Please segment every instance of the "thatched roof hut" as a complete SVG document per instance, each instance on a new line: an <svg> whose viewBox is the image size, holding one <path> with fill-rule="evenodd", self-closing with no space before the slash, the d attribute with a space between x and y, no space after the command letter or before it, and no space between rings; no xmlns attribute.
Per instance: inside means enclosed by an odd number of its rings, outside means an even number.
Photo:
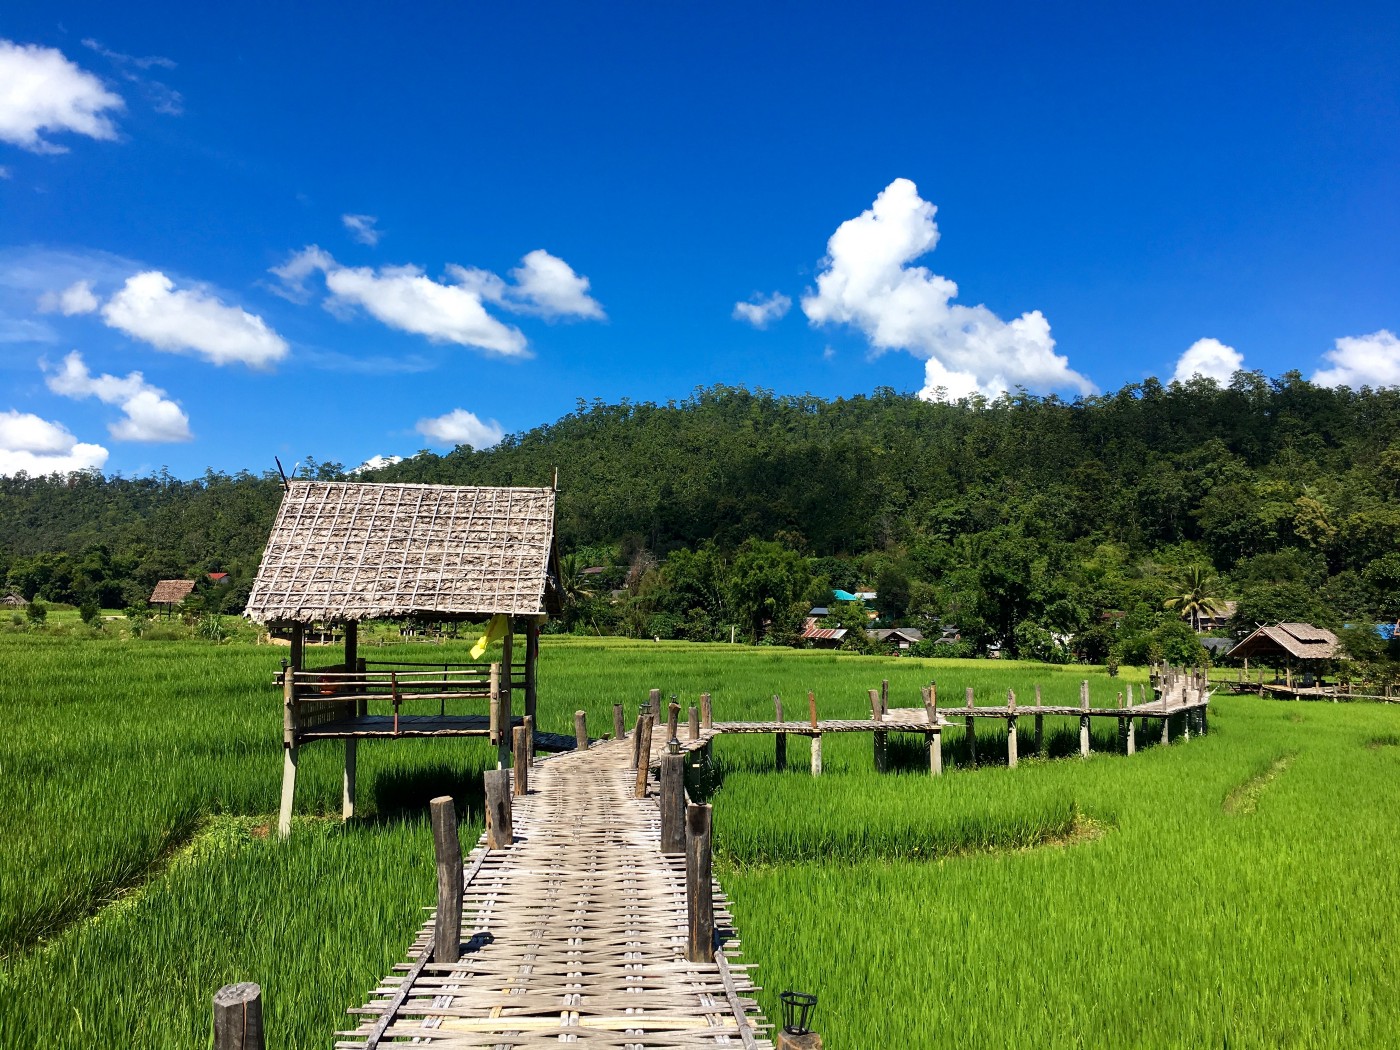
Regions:
<svg viewBox="0 0 1400 1050"><path fill-rule="evenodd" d="M159 604L172 605L181 603L195 589L195 580L161 580L156 585L149 599L149 604Z"/></svg>
<svg viewBox="0 0 1400 1050"><path fill-rule="evenodd" d="M419 614L446 620L494 615L541 616L557 608L554 538L555 490L548 488L508 488L304 481L292 481L272 529L246 610L247 617L262 623L349 622Z"/></svg>
<svg viewBox="0 0 1400 1050"><path fill-rule="evenodd" d="M1281 658L1287 661L1329 660L1338 657L1339 639L1330 631L1304 623L1291 622L1261 626L1237 644L1228 654L1233 659Z"/></svg>

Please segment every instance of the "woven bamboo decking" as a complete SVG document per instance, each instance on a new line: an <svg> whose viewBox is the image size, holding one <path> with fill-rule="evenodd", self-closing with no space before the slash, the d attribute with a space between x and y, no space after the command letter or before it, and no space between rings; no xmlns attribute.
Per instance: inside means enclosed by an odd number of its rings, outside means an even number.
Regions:
<svg viewBox="0 0 1400 1050"><path fill-rule="evenodd" d="M514 800L514 845L488 851L484 837L466 861L461 960L451 965L431 962L433 923L424 924L407 963L381 982L360 1011L365 1021L335 1045L350 1050L420 1041L436 1047L527 1047L570 1042L616 1048L739 1047L755 1050L771 1049L746 966L732 961L738 949L726 901L715 885L717 949L715 963L686 962L687 925L684 857L660 853L660 817L654 800L631 798L636 774L629 769L632 741L623 739L544 759L530 772L530 794Z"/></svg>

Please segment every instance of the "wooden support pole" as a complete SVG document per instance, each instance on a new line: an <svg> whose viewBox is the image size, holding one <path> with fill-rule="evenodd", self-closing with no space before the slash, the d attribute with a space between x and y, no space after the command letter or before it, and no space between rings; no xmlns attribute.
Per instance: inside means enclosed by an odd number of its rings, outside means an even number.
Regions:
<svg viewBox="0 0 1400 1050"><path fill-rule="evenodd" d="M1118 746L1125 754L1127 750L1128 723L1131 721L1131 718L1120 716L1118 720ZM1120 690L1117 695L1117 705L1120 710L1124 708L1124 699L1123 694Z"/></svg>
<svg viewBox="0 0 1400 1050"><path fill-rule="evenodd" d="M1034 722L1034 744L1037 755L1042 758L1047 758L1047 752L1044 734L1044 715L1038 710ZM1043 707L1041 687L1037 682L1035 689L1036 708L1040 709Z"/></svg>
<svg viewBox="0 0 1400 1050"><path fill-rule="evenodd" d="M1090 716L1082 713L1080 721L1080 756L1087 758L1090 753ZM1081 707L1086 713L1090 708L1089 688L1088 680L1082 680L1080 689Z"/></svg>
<svg viewBox="0 0 1400 1050"><path fill-rule="evenodd" d="M711 963L714 958L714 915L712 861L712 811L709 805L690 804L686 809L686 877L688 930L687 961Z"/></svg>
<svg viewBox="0 0 1400 1050"><path fill-rule="evenodd" d="M541 622L539 617L530 617L526 624L526 652L524 710L526 716L533 718L537 715L538 685L538 665Z"/></svg>
<svg viewBox="0 0 1400 1050"><path fill-rule="evenodd" d="M304 669L305 638L305 629L302 623L293 623L291 630L289 657L289 666L294 671L300 671Z"/></svg>
<svg viewBox="0 0 1400 1050"><path fill-rule="evenodd" d="M637 768L634 795L638 799L645 798L647 793L647 782L650 764L650 757L654 720L649 713L644 718L641 725L639 735L639 759Z"/></svg>
<svg viewBox="0 0 1400 1050"><path fill-rule="evenodd" d="M701 706L702 728L709 729L713 727L711 700L711 695L707 692L701 694L700 698Z"/></svg>
<svg viewBox="0 0 1400 1050"><path fill-rule="evenodd" d="M513 751L513 794L518 797L528 794L530 749L529 742L529 729L523 725L513 729L514 744Z"/></svg>
<svg viewBox="0 0 1400 1050"><path fill-rule="evenodd" d="M938 726L938 718L936 704L936 687L932 684L923 690L923 695L926 719L931 729L925 733L925 742L928 756L930 776L941 776L943 771L941 730Z"/></svg>
<svg viewBox="0 0 1400 1050"><path fill-rule="evenodd" d="M679 718L680 706L678 702L673 701L668 704L667 711L667 718L666 741L678 739Z"/></svg>
<svg viewBox="0 0 1400 1050"><path fill-rule="evenodd" d="M661 757L659 806L661 819L660 848L662 854L677 855L686 853L686 800L684 780L686 755L680 754L666 754Z"/></svg>
<svg viewBox="0 0 1400 1050"><path fill-rule="evenodd" d="M342 802L342 818L345 822L354 818L355 810L357 747L357 739L348 736L344 741L344 756Z"/></svg>
<svg viewBox="0 0 1400 1050"><path fill-rule="evenodd" d="M1014 690L1008 690L1007 742L1008 768L1015 768L1018 763L1018 743L1017 739L1018 721L1016 713L1016 699Z"/></svg>
<svg viewBox="0 0 1400 1050"><path fill-rule="evenodd" d="M512 764L511 752L513 717L513 690L514 670L512 665L513 657L513 629L508 618L507 632L502 639L503 652L502 657L503 673L500 680L501 694L501 718L498 740L498 769L509 769Z"/></svg>
<svg viewBox="0 0 1400 1050"><path fill-rule="evenodd" d="M434 930L433 960L438 963L456 963L460 957L463 890L463 863L454 804L451 796L439 796L430 801L430 812L437 868L437 907Z"/></svg>
<svg viewBox="0 0 1400 1050"><path fill-rule="evenodd" d="M776 1050L824 1050L824 1044L820 1035L814 1032L806 1032L799 1034L788 1033L784 1029L778 1028L776 1038Z"/></svg>
<svg viewBox="0 0 1400 1050"><path fill-rule="evenodd" d="M490 743L498 744L501 730L500 719L501 708L500 699L500 664L494 662L490 665L489 674L490 716Z"/></svg>
<svg viewBox="0 0 1400 1050"><path fill-rule="evenodd" d="M818 733L810 737L811 745L810 759L811 771L811 775L818 776L822 774L822 735Z"/></svg>
<svg viewBox="0 0 1400 1050"><path fill-rule="evenodd" d="M1126 754L1131 755L1135 754L1136 750L1136 720L1131 717L1127 719L1126 740Z"/></svg>
<svg viewBox="0 0 1400 1050"><path fill-rule="evenodd" d="M785 770L787 766L787 734L780 731L775 734L775 769L780 772ZM775 721L780 724L784 722L782 702L780 695L774 694L773 699L775 710Z"/></svg>
<svg viewBox="0 0 1400 1050"><path fill-rule="evenodd" d="M284 756L283 777L278 826L279 837L284 839L289 836L291 829L291 822L298 762L298 748L294 745L284 747Z"/></svg>
<svg viewBox="0 0 1400 1050"><path fill-rule="evenodd" d="M810 725L814 732L818 727L818 718L817 705L814 691L809 691L808 697Z"/></svg>
<svg viewBox="0 0 1400 1050"><path fill-rule="evenodd" d="M260 986L256 983L244 982L221 987L213 998L213 1050L264 1050L265 1044Z"/></svg>
<svg viewBox="0 0 1400 1050"><path fill-rule="evenodd" d="M887 732L877 730L872 733L873 762L875 771L881 773L887 772ZM868 695L872 712L872 722L881 723L883 719L883 713L878 690L870 688Z"/></svg>
<svg viewBox="0 0 1400 1050"><path fill-rule="evenodd" d="M691 704L688 710L688 737L690 741L696 741L700 739L700 718L698 706Z"/></svg>
<svg viewBox="0 0 1400 1050"><path fill-rule="evenodd" d="M643 730L644 725L649 715L645 707L639 715L631 738L632 742L632 751L629 769L637 770L641 757L641 753Z"/></svg>
<svg viewBox="0 0 1400 1050"><path fill-rule="evenodd" d="M506 769L486 770L483 775L485 791L485 818L488 849L503 849L513 844L513 820L509 779L511 774Z"/></svg>
<svg viewBox="0 0 1400 1050"><path fill-rule="evenodd" d="M655 724L660 722L662 717L661 706L661 690L658 688L652 688L649 692L649 697L650 713Z"/></svg>
<svg viewBox="0 0 1400 1050"><path fill-rule="evenodd" d="M523 719L523 728L526 734L525 739L527 747L527 764L529 768L534 768L535 762L535 719L534 715L526 714Z"/></svg>
<svg viewBox="0 0 1400 1050"><path fill-rule="evenodd" d="M618 741L626 738L625 714L624 705L616 702L613 706L613 716L614 736Z"/></svg>
<svg viewBox="0 0 1400 1050"><path fill-rule="evenodd" d="M574 723L576 746L577 751L586 751L589 747L589 738L587 728L587 716L585 711L580 710L575 712Z"/></svg>
<svg viewBox="0 0 1400 1050"><path fill-rule="evenodd" d="M889 681L886 679L881 681L880 694L880 700L882 713L888 713L889 709Z"/></svg>
<svg viewBox="0 0 1400 1050"><path fill-rule="evenodd" d="M357 623L352 620L343 624L344 654L344 671L349 674L363 669L359 668ZM361 713L359 709L360 703L354 699L349 699L346 705L346 712L348 716L355 716ZM360 686L351 679L347 689L352 693L359 691Z"/></svg>
<svg viewBox="0 0 1400 1050"><path fill-rule="evenodd" d="M1170 716L1163 714L1161 721L1160 744L1167 745L1170 741Z"/></svg>

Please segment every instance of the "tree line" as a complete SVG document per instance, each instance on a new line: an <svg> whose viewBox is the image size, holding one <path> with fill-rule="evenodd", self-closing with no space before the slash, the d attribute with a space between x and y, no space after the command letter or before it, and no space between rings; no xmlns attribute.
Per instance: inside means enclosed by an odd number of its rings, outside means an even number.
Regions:
<svg viewBox="0 0 1400 1050"><path fill-rule="evenodd" d="M1148 381L1072 402L1025 393L939 405L888 389L835 401L716 385L669 404L584 402L554 423L508 437L492 449L420 454L363 477L374 481L547 486L559 470L558 532L570 602L563 627L654 636L791 641L810 605L830 605L830 589L875 590L882 622L937 629L955 623L966 647L1054 659L1181 655L1196 645L1182 599L1238 602L1234 626L1296 618L1327 626L1395 620L1400 553L1400 391L1320 387L1291 372L1275 379L1241 371L1229 385ZM233 575L230 603L246 593L281 493L278 476L208 472L200 479L104 477L98 473L0 479L0 575L24 597L134 599L160 578L223 570ZM311 462L315 477L345 477L341 464Z"/></svg>

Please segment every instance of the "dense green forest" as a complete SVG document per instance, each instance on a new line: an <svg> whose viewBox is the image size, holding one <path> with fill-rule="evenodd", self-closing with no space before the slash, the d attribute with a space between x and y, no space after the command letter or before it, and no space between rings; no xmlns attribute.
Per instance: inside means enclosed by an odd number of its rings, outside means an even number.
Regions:
<svg viewBox="0 0 1400 1050"><path fill-rule="evenodd" d="M364 477L383 481L544 486L560 471L558 531L570 604L563 628L677 637L791 640L809 604L827 604L831 588L878 590L876 606L885 622L961 628L963 652L999 645L1021 655L1055 659L1195 654L1195 636L1180 611L1236 600L1235 626L1291 617L1326 625L1395 620L1400 586L1400 391L1316 387L1294 372L1273 380L1240 372L1226 388L1206 379L1165 385L1153 380L1072 402L1020 394L948 406L889 391L834 401L717 386L672 404L587 402L555 423L508 437L493 449L424 453ZM121 606L142 601L156 579L227 570L236 582L211 601L239 610L281 493L277 475L207 473L203 478L70 476L0 478L0 577L24 598ZM341 464L311 462L321 478L343 477ZM834 617L861 620L861 611L836 607Z"/></svg>

